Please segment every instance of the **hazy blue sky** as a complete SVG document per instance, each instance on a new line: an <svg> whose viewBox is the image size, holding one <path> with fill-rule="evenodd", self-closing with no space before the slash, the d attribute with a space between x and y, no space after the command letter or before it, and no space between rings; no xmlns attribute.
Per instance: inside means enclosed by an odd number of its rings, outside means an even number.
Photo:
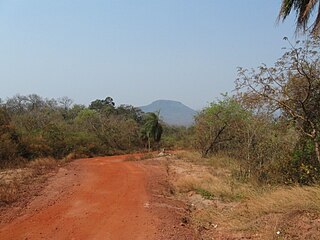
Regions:
<svg viewBox="0 0 320 240"><path fill-rule="evenodd" d="M0 80L1 86L0 97L4 99L18 93L23 94L35 93L45 97L57 97L68 96L78 103L87 104L98 98L113 97L117 104L125 103L137 106L145 105L156 99L169 99L181 101L193 108L200 109L220 95L219 93L233 90L237 66L255 67L263 63L271 64L284 52L280 49L287 44L282 40L284 36L294 38L294 16L283 24L276 25L276 20L281 0L231 0L227 1L209 0L132 0L123 1L89 0L0 0Z"/></svg>

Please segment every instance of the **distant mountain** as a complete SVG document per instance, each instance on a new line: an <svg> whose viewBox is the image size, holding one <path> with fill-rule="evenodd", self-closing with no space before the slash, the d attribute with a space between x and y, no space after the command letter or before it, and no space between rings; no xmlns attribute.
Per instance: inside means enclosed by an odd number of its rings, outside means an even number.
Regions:
<svg viewBox="0 0 320 240"><path fill-rule="evenodd" d="M194 117L197 113L196 111L178 101L166 100L157 100L146 106L143 106L139 108L144 112L156 112L160 111L160 118L166 123L170 125L181 126L191 126L194 122Z"/></svg>

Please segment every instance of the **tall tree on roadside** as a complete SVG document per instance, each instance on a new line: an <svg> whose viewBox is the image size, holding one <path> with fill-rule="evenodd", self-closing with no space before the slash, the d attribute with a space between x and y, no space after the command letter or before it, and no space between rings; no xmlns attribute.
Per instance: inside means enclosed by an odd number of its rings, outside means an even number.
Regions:
<svg viewBox="0 0 320 240"><path fill-rule="evenodd" d="M161 139L163 128L161 124L159 119L159 115L155 113L148 113L145 115L144 124L141 131L142 137L142 139L145 139L148 143L148 149L150 152L151 146L151 141L159 142Z"/></svg>
<svg viewBox="0 0 320 240"><path fill-rule="evenodd" d="M313 141L316 158L320 164L320 111L319 107L320 97L320 55L318 51L320 47L320 37L315 37L310 40L300 42L298 41L295 46L289 42L290 48L276 63L274 67L261 66L256 70L249 70L241 68L238 69L238 78L236 82L236 88L241 96L248 99L259 100L272 112L279 112L295 126L303 138L307 138Z"/></svg>
<svg viewBox="0 0 320 240"><path fill-rule="evenodd" d="M282 20L283 21L289 16L292 10L296 11L296 32L302 32L304 33L311 29L311 33L314 35L319 35L320 33L320 5L319 0L282 0L282 2L278 18L278 21ZM316 17L313 23L309 26L310 17L311 17L313 12L316 12Z"/></svg>

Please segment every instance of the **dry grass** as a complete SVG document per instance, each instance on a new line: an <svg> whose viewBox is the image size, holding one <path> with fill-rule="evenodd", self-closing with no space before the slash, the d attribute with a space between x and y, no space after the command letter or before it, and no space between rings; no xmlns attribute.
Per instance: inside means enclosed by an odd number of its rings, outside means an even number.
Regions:
<svg viewBox="0 0 320 240"><path fill-rule="evenodd" d="M280 187L261 194L257 191L253 192L251 197L240 202L236 208L210 209L211 214L216 215L212 219L218 221L223 222L232 228L236 229L245 227L253 221L269 214L284 214L290 212L299 211L320 212L320 187L292 187L288 188Z"/></svg>
<svg viewBox="0 0 320 240"><path fill-rule="evenodd" d="M7 184L3 183L0 183L0 206L2 205L1 203L7 204L12 202L16 200L18 196L18 191L19 187L18 187L17 183L11 183Z"/></svg>
<svg viewBox="0 0 320 240"><path fill-rule="evenodd" d="M44 168L48 169L52 169L56 167L57 165L57 160L56 160L52 158L39 158L32 161L27 164L27 167L34 169L44 169Z"/></svg>
<svg viewBox="0 0 320 240"><path fill-rule="evenodd" d="M72 152L68 154L64 159L65 162L69 162L78 158L79 158L78 154L74 153L76 152Z"/></svg>
<svg viewBox="0 0 320 240"><path fill-rule="evenodd" d="M25 181L29 179L33 176L33 172L31 169L23 168L24 169L5 170L1 171L0 174L0 206L2 202L2 204L6 204L10 203L14 201L18 198L19 186Z"/></svg>
<svg viewBox="0 0 320 240"><path fill-rule="evenodd" d="M153 153L147 153L143 154L141 157L140 155L140 160L144 160L154 158L157 156Z"/></svg>
<svg viewBox="0 0 320 240"><path fill-rule="evenodd" d="M189 151L182 151L175 154L176 158L181 159L188 162L199 165L208 166L209 166L216 170L222 169L226 170L226 169L230 172L236 168L236 162L231 158L221 154L220 155L216 155L212 157L205 158L201 157L201 154L197 152Z"/></svg>
<svg viewBox="0 0 320 240"><path fill-rule="evenodd" d="M137 161L140 160L136 157L132 155L129 155L131 156L126 157L124 161Z"/></svg>
<svg viewBox="0 0 320 240"><path fill-rule="evenodd" d="M291 221L297 221L292 219L292 214L297 213L296 219L303 218L307 219L304 223L307 229L311 228L316 229L315 224L308 220L310 214L316 216L320 216L320 186L314 186L305 187L297 186L288 187L284 186L260 186L248 183L239 182L232 177L231 173L235 166L230 159L222 156L206 159L202 159L199 154L190 152L177 153L177 160L173 161L170 169L170 173L175 176L172 180L177 192L194 205L196 209L192 214L193 223L200 229L204 228L208 229L219 226L215 231L221 231L241 233L260 234L258 239L292 239L292 235L290 235L294 228L288 230L287 235L279 236L276 233L279 228L280 224L284 225ZM195 194L202 197L202 202L207 204L199 204L199 197L195 198ZM295 226L295 222L291 222L290 224ZM306 218L304 213L308 213ZM315 234L316 230L310 235Z"/></svg>
<svg viewBox="0 0 320 240"><path fill-rule="evenodd" d="M178 159L184 159L182 160L187 161L194 162L203 161L203 159L201 157L200 153L196 152L185 151L181 151L177 153L176 152L175 157Z"/></svg>
<svg viewBox="0 0 320 240"><path fill-rule="evenodd" d="M83 153L74 152L72 152L70 153L61 160L58 161L65 163L70 162L73 160L85 158L89 158L93 156L91 156Z"/></svg>
<svg viewBox="0 0 320 240"><path fill-rule="evenodd" d="M180 172L181 176L175 181L174 185L179 192L185 193L190 191L203 192L209 193L216 199L227 202L232 201L237 201L248 198L252 195L254 190L253 187L247 184L236 182L231 175L231 170L226 167L231 160L227 158L220 156L216 158L211 158L203 159L198 153L185 152L179 153L178 158L188 161L186 162L181 162L173 168L173 171Z"/></svg>
<svg viewBox="0 0 320 240"><path fill-rule="evenodd" d="M125 161L137 161L150 159L158 157L156 153L152 152L147 152L149 153L144 153L144 154L140 156L138 155L139 156L130 155L125 158Z"/></svg>
<svg viewBox="0 0 320 240"><path fill-rule="evenodd" d="M319 232L320 208L320 187L297 187L288 188L284 187L279 187L275 189L271 189L261 194L259 191L255 191L250 198L237 202L231 202L227 204L218 204L211 205L201 211L194 211L192 217L194 224L199 228L204 226L210 228L213 224L219 227L214 230L218 230L225 234L231 233L240 235L259 236L254 239L319 239Z"/></svg>
<svg viewBox="0 0 320 240"><path fill-rule="evenodd" d="M248 219L249 220L260 217L266 214L275 213L284 213L292 211L315 211L320 212L320 189L318 186L310 187L303 187L298 186L294 187L281 187L271 190L260 195L254 196L247 200L243 206L235 211L235 214L242 212L242 213L246 212L246 214L242 214L244 219Z"/></svg>
<svg viewBox="0 0 320 240"><path fill-rule="evenodd" d="M8 169L0 171L0 205L7 204L11 203L17 200L20 196L21 190L24 186L32 184L34 180L40 177L44 174L57 168L57 167L61 162L56 160L52 158L38 158L28 163L23 167L18 168L14 169Z"/></svg>

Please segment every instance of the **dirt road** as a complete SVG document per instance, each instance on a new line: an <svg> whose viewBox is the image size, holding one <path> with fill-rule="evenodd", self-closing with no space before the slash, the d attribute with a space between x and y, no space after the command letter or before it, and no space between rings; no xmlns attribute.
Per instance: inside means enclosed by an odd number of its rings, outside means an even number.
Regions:
<svg viewBox="0 0 320 240"><path fill-rule="evenodd" d="M25 240L42 239L102 239L106 240L163 239L193 239L191 230L180 221L186 212L184 206L163 196L165 181L164 177L165 173L163 166L152 163L147 164L139 162L123 161L129 156L118 156L116 157L106 157L76 160L66 168L62 168L54 177L50 179L46 187L27 207L21 216L8 223L0 225L0 239L21 239Z"/></svg>

